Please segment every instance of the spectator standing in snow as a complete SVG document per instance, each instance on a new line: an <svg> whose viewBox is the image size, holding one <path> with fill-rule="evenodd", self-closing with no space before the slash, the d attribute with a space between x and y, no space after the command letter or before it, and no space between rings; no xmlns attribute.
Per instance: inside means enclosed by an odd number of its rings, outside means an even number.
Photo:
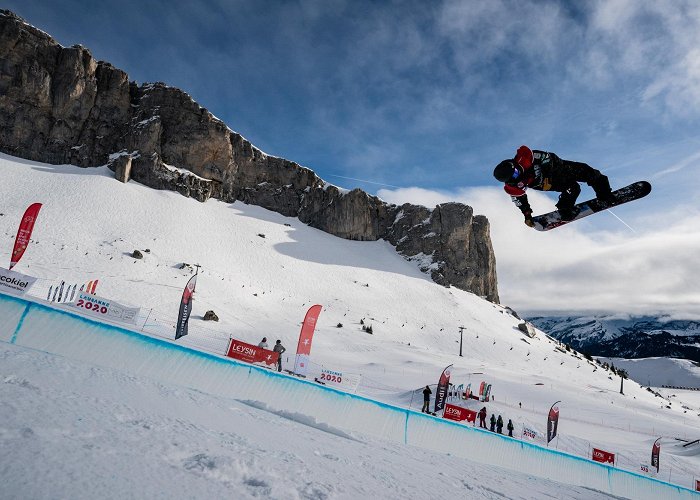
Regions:
<svg viewBox="0 0 700 500"><path fill-rule="evenodd" d="M259 344L258 343L258 347L265 349L269 348L268 347L267 341L266 337L263 337L263 338Z"/></svg>
<svg viewBox="0 0 700 500"><path fill-rule="evenodd" d="M486 424L486 420L487 412L486 407L483 407L479 412L479 420L480 420L479 424L480 428L484 428L485 429L487 428Z"/></svg>
<svg viewBox="0 0 700 500"><path fill-rule="evenodd" d="M425 388L423 391L424 401L422 409L422 412L426 413L430 413L429 408L430 400L430 396L432 392L427 384Z"/></svg>
<svg viewBox="0 0 700 500"><path fill-rule="evenodd" d="M497 433L502 434L502 431L504 423L502 418L501 415L499 415L496 423Z"/></svg>
<svg viewBox="0 0 700 500"><path fill-rule="evenodd" d="M273 347L273 351L278 353L279 354L277 362L278 373L282 371L282 355L286 350L286 348L281 344L281 340L277 340L275 346Z"/></svg>
<svg viewBox="0 0 700 500"><path fill-rule="evenodd" d="M509 421L507 425L507 428L509 437L513 437L513 434L514 426L511 419L509 419Z"/></svg>
<svg viewBox="0 0 700 500"><path fill-rule="evenodd" d="M491 432L495 432L496 420L495 414L492 414L490 420L490 430Z"/></svg>

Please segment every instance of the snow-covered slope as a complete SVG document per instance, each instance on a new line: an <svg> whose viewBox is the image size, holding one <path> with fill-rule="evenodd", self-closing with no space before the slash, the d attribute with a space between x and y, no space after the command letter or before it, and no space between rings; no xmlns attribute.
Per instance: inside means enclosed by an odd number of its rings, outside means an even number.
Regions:
<svg viewBox="0 0 700 500"><path fill-rule="evenodd" d="M629 377L644 385L656 388L669 387L683 387L700 389L700 364L686 359L667 358L660 357L656 358L631 359L617 358L599 358L603 361L614 364L615 368L622 368L628 373Z"/></svg>
<svg viewBox="0 0 700 500"><path fill-rule="evenodd" d="M639 386L628 382L624 395L619 394L619 380L594 363L564 349L541 333L531 340L516 327L519 321L502 308L461 290L438 286L384 242L356 242L339 239L258 207L209 201L203 204L171 192L157 192L135 183L119 184L106 168L85 170L69 166L50 166L2 156L0 160L0 214L0 262L7 262L22 211L32 202L44 203L31 244L16 270L40 278L31 293L40 298L62 281L81 284L99 278L98 294L128 305L140 306L148 320L147 332L172 337L180 296L191 271L184 263L201 265L190 331L181 343L221 354L230 336L255 344L265 335L270 342L279 338L288 349L284 365L290 366L304 313L313 304L323 304L311 353L315 371L322 366L358 377L357 393L402 406L415 408L423 386L435 383L444 367L453 363L452 383L477 386L483 379L492 384L495 401L488 403L488 411L513 420L519 430L525 425L544 433L548 408L557 400L561 409L559 449L587 457L591 446L614 448L620 456L619 466L635 470L648 458L650 445L659 433L687 440L700 438L699 407L661 400ZM693 472L700 466L699 456L668 455L661 468L665 478L689 486ZM222 321L214 323L201 320L206 310L214 310ZM460 327L464 327L463 356L459 356ZM145 253L141 261L130 256L135 248ZM363 324L373 326L371 336L362 330ZM31 403L19 413L31 413ZM471 406L484 406L472 400Z"/></svg>
<svg viewBox="0 0 700 500"><path fill-rule="evenodd" d="M375 498L390 499L449 498L490 499L494 498L527 499L531 498L590 499L611 498L602 493L422 449L373 439L318 423L306 415L285 413L249 402L233 400L55 356L0 343L0 426L2 499L11 500L68 498L73 499L116 499L133 498L166 499L191 498L280 499L305 500Z"/></svg>

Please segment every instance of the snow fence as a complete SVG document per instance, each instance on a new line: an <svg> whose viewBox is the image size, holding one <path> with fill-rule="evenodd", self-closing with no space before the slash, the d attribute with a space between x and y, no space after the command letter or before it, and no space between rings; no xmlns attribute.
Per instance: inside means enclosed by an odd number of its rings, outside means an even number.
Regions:
<svg viewBox="0 0 700 500"><path fill-rule="evenodd" d="M638 499L679 498L698 498L697 494L689 489L512 438L375 401L270 370L195 350L181 345L82 317L53 307L46 303L0 294L0 341L6 342L175 384L220 396L261 403L272 409L300 414L335 427L470 459L475 462L489 464L569 484L582 486L617 496Z"/></svg>

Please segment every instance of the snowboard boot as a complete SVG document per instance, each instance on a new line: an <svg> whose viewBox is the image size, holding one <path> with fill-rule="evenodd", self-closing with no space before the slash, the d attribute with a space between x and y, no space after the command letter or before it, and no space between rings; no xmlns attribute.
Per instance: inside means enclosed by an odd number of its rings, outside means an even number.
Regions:
<svg viewBox="0 0 700 500"><path fill-rule="evenodd" d="M574 206L566 207L559 207L559 211L560 217L562 221L570 221L574 219L579 213L580 209Z"/></svg>
<svg viewBox="0 0 700 500"><path fill-rule="evenodd" d="M590 184L594 191L598 200L606 204L611 203L616 199L612 193L608 178L608 177L600 173Z"/></svg>
<svg viewBox="0 0 700 500"><path fill-rule="evenodd" d="M556 205L557 209L559 210L560 216L563 221L570 221L574 219L580 210L575 206L576 200L580 192L580 186L575 182L562 192Z"/></svg>

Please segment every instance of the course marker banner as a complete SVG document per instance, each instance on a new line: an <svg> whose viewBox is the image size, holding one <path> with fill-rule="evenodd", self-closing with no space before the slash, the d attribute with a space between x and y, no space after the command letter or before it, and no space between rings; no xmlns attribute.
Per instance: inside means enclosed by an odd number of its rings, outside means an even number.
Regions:
<svg viewBox="0 0 700 500"><path fill-rule="evenodd" d="M592 460L597 462L615 464L615 454L610 452L605 451L597 448L593 448L592 453Z"/></svg>
<svg viewBox="0 0 700 500"><path fill-rule="evenodd" d="M319 381L325 384L340 387L354 392L359 384L361 376L357 374L345 373L341 371L326 369L328 368L321 368L320 376L317 377Z"/></svg>
<svg viewBox="0 0 700 500"><path fill-rule="evenodd" d="M22 295L36 282L36 278L3 268L0 268L0 291L16 295Z"/></svg>
<svg viewBox="0 0 700 500"><path fill-rule="evenodd" d="M279 353L269 350L231 338L229 344L226 355L228 357L251 363L263 363L267 365L276 365L279 357Z"/></svg>
<svg viewBox="0 0 700 500"><path fill-rule="evenodd" d="M444 409L443 418L444 418L456 421L461 421L465 420L468 422L475 423L477 412L456 405L446 404Z"/></svg>
<svg viewBox="0 0 700 500"><path fill-rule="evenodd" d="M135 320L141 308L135 308L127 307L105 298L83 292L79 292L73 301L66 304L92 316L109 320L130 324L135 324Z"/></svg>

